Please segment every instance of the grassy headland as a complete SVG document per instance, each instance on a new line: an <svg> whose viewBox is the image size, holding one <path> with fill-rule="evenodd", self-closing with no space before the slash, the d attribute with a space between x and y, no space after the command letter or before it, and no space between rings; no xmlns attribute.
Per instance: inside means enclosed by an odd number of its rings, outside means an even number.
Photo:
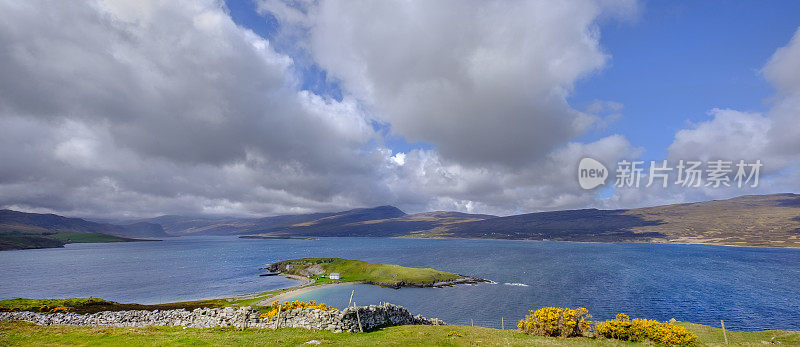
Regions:
<svg viewBox="0 0 800 347"><path fill-rule="evenodd" d="M356 282L398 288L405 286L418 287L444 286L455 284L484 282L484 280L476 278L429 268L414 268L388 264L374 263L338 258L301 258L274 263L266 268L271 271L278 271L284 274L306 277L315 280L315 285L332 283L334 281L329 278L331 273L339 273L341 277L338 282Z"/></svg>
<svg viewBox="0 0 800 347"><path fill-rule="evenodd" d="M142 240L127 238L105 234L93 233L71 232L39 233L22 233L15 232L11 233L0 233L0 250L29 249L62 247L66 244L71 243L92 243L115 242L121 242L144 241Z"/></svg>
<svg viewBox="0 0 800 347"><path fill-rule="evenodd" d="M637 343L598 338L568 338L564 339L533 336L510 330L463 326L397 326L366 333L339 333L291 328L283 328L276 330L241 330L229 328L201 329L174 327L121 328L103 327L45 326L21 322L2 322L0 326L0 345L70 345L75 346L98 345L158 346L165 345L265 345L296 346L315 339L325 345L370 346L380 345L397 346L473 346L477 345L498 346L652 346L652 343ZM761 346L763 341L769 342L773 337L784 346L800 345L800 332L785 331L738 332L727 331L729 346ZM721 329L689 323L679 323L700 337L697 346L723 346L725 342Z"/></svg>

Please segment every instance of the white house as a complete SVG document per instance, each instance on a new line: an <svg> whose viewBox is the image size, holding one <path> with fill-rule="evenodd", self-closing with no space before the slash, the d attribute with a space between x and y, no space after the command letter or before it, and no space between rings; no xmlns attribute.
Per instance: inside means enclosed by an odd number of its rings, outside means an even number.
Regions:
<svg viewBox="0 0 800 347"><path fill-rule="evenodd" d="M340 273L330 273L329 278L333 280L339 280L340 278Z"/></svg>

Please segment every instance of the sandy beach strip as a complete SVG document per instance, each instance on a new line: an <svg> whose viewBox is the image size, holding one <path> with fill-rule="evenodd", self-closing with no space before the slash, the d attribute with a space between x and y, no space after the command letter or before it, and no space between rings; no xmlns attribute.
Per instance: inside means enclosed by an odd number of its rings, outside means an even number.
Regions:
<svg viewBox="0 0 800 347"><path fill-rule="evenodd" d="M276 300L280 302L288 300L295 296L319 289L337 286L357 284L360 282L351 282L335 283L320 285L312 285L314 280L305 277L289 275L282 275L282 276L304 282L299 284L293 288L269 297L257 303L258 306L268 306Z"/></svg>

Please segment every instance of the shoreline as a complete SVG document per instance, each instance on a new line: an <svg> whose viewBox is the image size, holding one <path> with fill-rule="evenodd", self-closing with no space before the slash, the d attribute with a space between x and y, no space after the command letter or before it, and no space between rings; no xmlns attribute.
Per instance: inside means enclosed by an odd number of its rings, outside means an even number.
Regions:
<svg viewBox="0 0 800 347"><path fill-rule="evenodd" d="M800 244L763 245L761 244L739 244L717 243L693 242L679 242L627 241L616 242L602 241L549 240L535 239L513 238L485 238L441 236L418 236L411 234L412 235L394 236L387 236L384 238L398 239L441 240L468 240L491 241L555 242L601 244L639 244L672 245L712 246L740 248L763 249L779 249L800 250ZM249 237L253 235L229 235L232 237L254 240L261 239L284 240L317 240L327 238L383 238L385 237L353 236L321 236L307 237L303 236L295 237ZM0 249L0 252L23 251L46 249L63 248L67 245L83 243L104 243L133 242L166 241L162 239L156 239L140 238L122 241L88 242L70 242L59 246L49 247L23 248L16 248ZM191 237L206 237L209 235L201 236L181 235L183 236L168 236L168 238Z"/></svg>
<svg viewBox="0 0 800 347"><path fill-rule="evenodd" d="M713 246L728 247L751 248L780 249L787 249L800 250L800 244L792 245L754 245L750 244L746 245L737 244L715 243L687 242L664 242L642 241L625 241L619 242L597 241L554 240L550 239L528 239L516 238L512 239L506 238L488 238L454 237L422 236L404 235L402 236L390 236L385 238L403 239L438 240L467 240L490 241L516 241L539 242L553 242L576 243L601 244L643 244L666 245L692 245ZM375 238L373 237L343 236L350 238ZM334 235L332 238L338 237Z"/></svg>
<svg viewBox="0 0 800 347"><path fill-rule="evenodd" d="M334 283L318 285L312 285L310 284L291 288L284 292L278 293L272 296L263 299L255 304L255 306L269 306L272 302L277 301L281 302L286 301L291 298L298 295L310 292L315 290L320 289L339 286L361 284L360 282L344 282L342 283Z"/></svg>

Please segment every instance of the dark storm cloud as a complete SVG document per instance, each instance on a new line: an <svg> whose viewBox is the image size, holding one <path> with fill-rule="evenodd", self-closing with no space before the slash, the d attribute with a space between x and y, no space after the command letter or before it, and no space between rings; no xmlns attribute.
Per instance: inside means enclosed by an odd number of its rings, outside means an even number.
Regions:
<svg viewBox="0 0 800 347"><path fill-rule="evenodd" d="M328 100L306 92L298 92L290 72L292 60L273 51L268 42L234 24L217 2L60 2L0 2L0 43L4 58L0 64L0 99L3 167L0 171L0 205L90 214L103 213L154 213L165 211L237 213L301 211L343 207L381 200L382 189L377 185L382 158L365 145L375 136L354 102Z"/></svg>

